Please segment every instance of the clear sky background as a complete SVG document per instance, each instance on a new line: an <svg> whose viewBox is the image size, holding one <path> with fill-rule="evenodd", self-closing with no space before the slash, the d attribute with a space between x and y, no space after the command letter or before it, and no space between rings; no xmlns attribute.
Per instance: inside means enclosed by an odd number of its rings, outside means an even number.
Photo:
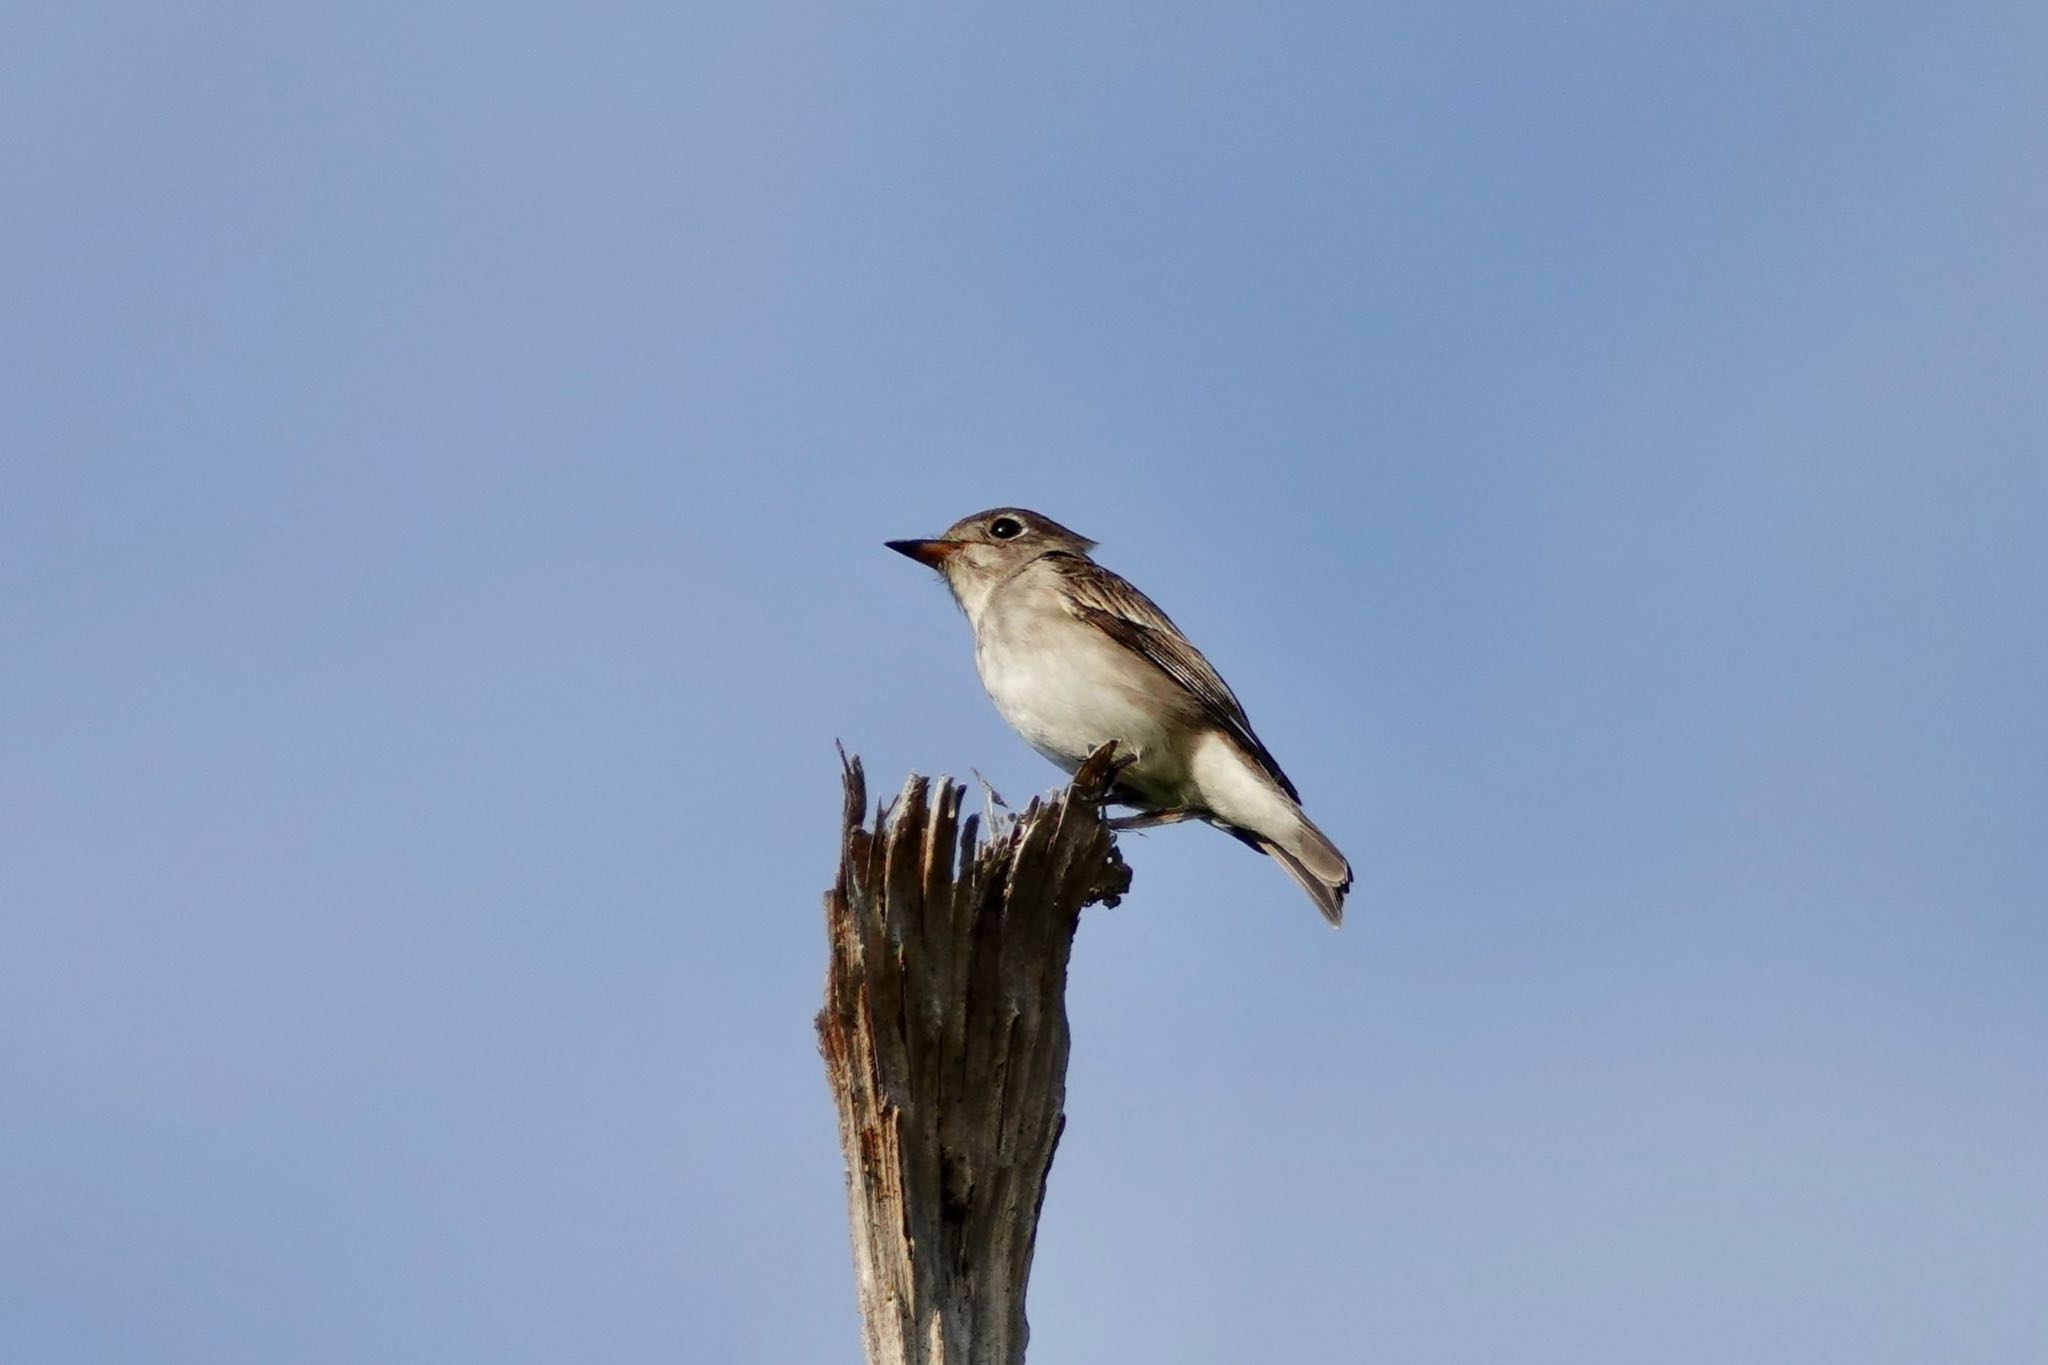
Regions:
<svg viewBox="0 0 2048 1365"><path fill-rule="evenodd" d="M838 1146L814 1039L843 739L886 790L908 772L982 772L1015 800L1058 780L994 715L973 677L967 629L932 576L881 547L995 503L1031 505L1092 536L1205 647L1358 872L1350 925L1333 934L1274 865L1199 827L1127 839L1136 892L1083 924L1072 979L1072 1090L1030 1297L1035 1362L2009 1362L2048 1358L2048 17L2040 4L822 6L10 3L0 27L0 1359L27 1362L858 1362Z"/></svg>

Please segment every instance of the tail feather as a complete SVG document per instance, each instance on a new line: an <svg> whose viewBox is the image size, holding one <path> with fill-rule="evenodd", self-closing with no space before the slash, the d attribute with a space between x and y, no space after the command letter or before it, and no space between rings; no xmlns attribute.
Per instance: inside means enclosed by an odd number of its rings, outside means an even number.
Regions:
<svg viewBox="0 0 2048 1365"><path fill-rule="evenodd" d="M1198 808L1203 817L1274 858L1305 891L1332 925L1341 924L1343 901L1352 881L1351 869L1340 852L1303 812L1290 787L1248 753L1236 741L1219 731L1194 748L1191 763L1192 785L1199 795Z"/></svg>
<svg viewBox="0 0 2048 1365"><path fill-rule="evenodd" d="M1341 926L1344 900L1353 880L1348 863L1329 840L1302 814L1292 849L1264 836L1255 836L1253 843L1276 861L1302 888L1333 927Z"/></svg>
<svg viewBox="0 0 2048 1365"><path fill-rule="evenodd" d="M1291 853L1318 878L1343 890L1351 886L1352 874L1348 862L1334 845L1297 805L1294 813L1298 821Z"/></svg>

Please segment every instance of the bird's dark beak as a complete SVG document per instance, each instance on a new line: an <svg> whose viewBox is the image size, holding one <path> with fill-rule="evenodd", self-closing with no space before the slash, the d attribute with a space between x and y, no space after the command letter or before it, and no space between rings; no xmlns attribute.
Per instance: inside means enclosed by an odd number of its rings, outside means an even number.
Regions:
<svg viewBox="0 0 2048 1365"><path fill-rule="evenodd" d="M885 542L887 547L920 563L936 569L942 568L946 560L962 548L961 542L939 539L935 540L900 540Z"/></svg>

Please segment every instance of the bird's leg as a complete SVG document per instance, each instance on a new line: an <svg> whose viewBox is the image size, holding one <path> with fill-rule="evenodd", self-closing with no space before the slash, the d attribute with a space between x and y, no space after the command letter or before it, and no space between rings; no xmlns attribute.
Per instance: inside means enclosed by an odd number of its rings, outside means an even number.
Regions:
<svg viewBox="0 0 2048 1365"><path fill-rule="evenodd" d="M1146 829L1180 822L1199 816L1200 812L1187 808L1173 808L1139 813L1129 816L1112 818L1108 822L1110 829L1121 832Z"/></svg>

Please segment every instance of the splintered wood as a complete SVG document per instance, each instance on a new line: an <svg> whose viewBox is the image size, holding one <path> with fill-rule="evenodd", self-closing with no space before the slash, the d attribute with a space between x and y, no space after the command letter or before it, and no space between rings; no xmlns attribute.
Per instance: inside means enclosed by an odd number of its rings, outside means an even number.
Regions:
<svg viewBox="0 0 2048 1365"><path fill-rule="evenodd" d="M868 830L866 787L859 759L846 761L844 826L839 877L825 901L831 956L818 1033L838 1111L869 1365L1022 1365L1027 1337L1024 1298L1047 1176L1062 1127L1069 1036L1063 990L1080 911L1094 902L1114 905L1131 880L1100 810L1118 766L1108 745L1084 764L1068 788L981 833L977 816L960 817L961 786L914 776Z"/></svg>

